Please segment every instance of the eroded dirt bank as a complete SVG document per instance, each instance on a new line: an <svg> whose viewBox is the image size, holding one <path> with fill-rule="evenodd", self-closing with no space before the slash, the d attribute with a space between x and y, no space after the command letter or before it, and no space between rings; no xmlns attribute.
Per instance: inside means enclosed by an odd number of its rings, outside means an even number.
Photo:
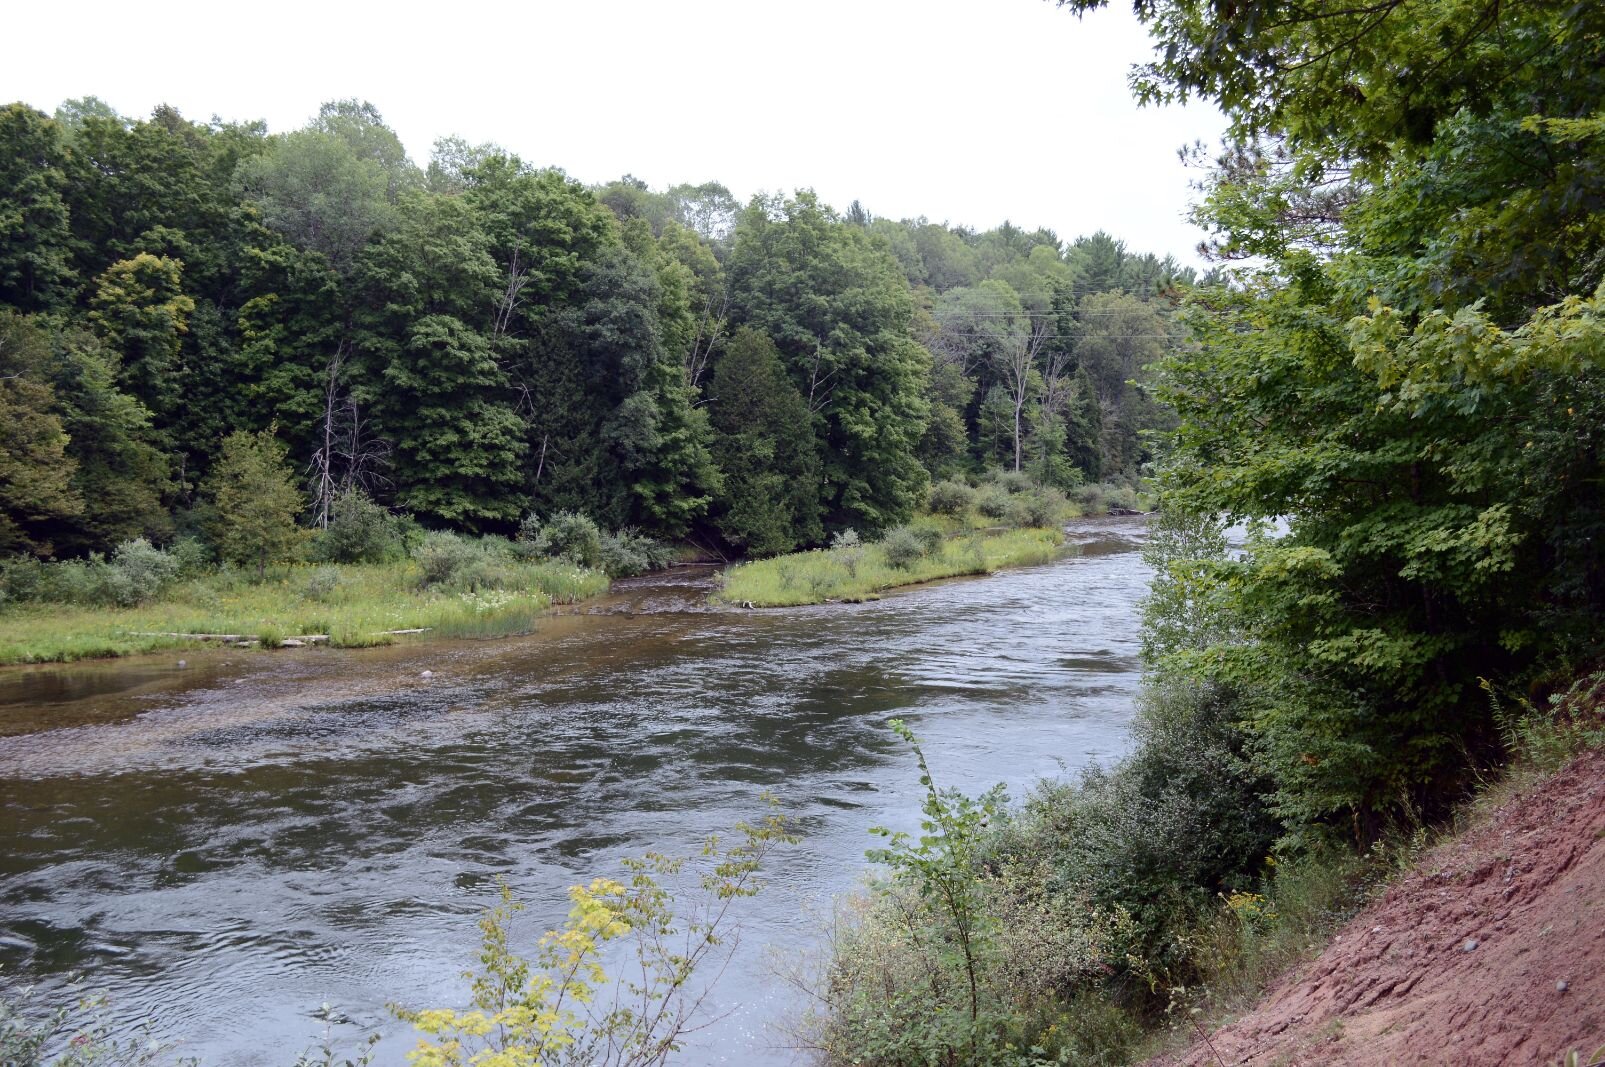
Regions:
<svg viewBox="0 0 1605 1067"><path fill-rule="evenodd" d="M1587 1055L1605 1044L1605 753L1592 752L1574 761L1554 777L1522 792L1454 838L1428 851L1413 871L1350 922L1320 957L1283 979L1254 1011L1195 1046L1162 1062L1181 1064L1544 1064L1556 1062L1570 1049Z"/></svg>

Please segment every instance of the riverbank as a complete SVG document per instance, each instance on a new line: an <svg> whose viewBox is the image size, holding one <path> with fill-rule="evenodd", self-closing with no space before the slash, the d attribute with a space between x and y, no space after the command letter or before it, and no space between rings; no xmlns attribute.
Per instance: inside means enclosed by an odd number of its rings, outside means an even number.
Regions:
<svg viewBox="0 0 1605 1067"><path fill-rule="evenodd" d="M1123 764L1073 780L1044 782L1015 809L991 793L974 800L938 787L922 761L920 780L927 793L919 845L897 840L879 856L892 872L847 902L831 932L831 964L820 980L822 1010L803 1025L829 1063L924 1063L950 1051L960 1061L1010 1062L1009 1049L1028 1047L1075 1062L1183 1064L1327 1062L1378 1065L1426 1057L1433 1062L1599 1062L1605 1023L1605 855L1605 674L1580 679L1541 710L1526 704L1501 720L1511 764L1446 824L1403 826L1359 851L1337 838L1272 855L1250 840L1251 877L1206 883L1196 872L1256 829L1244 815L1241 780L1214 754L1186 693L1146 691L1133 729L1139 743Z"/></svg>
<svg viewBox="0 0 1605 1067"><path fill-rule="evenodd" d="M435 637L490 637L527 632L551 605L573 603L606 593L610 581L601 571L576 567L564 561L499 561L497 574L474 581L427 581L421 563L411 559L389 564L290 565L271 568L263 581L236 570L216 571L174 583L149 603L126 607L79 605L41 601L8 604L0 613L0 666L117 657L218 643L278 647L288 640L352 648L392 643L414 630ZM216 635L211 641L194 635Z"/></svg>
<svg viewBox="0 0 1605 1067"><path fill-rule="evenodd" d="M1496 788L1477 806L1463 830L1424 852L1390 888L1339 930L1318 956L1287 974L1246 1014L1176 1054L1152 1061L1153 1066L1309 1062L1378 1065L1424 1059L1448 1063L1599 1063L1605 1054L1605 752L1597 749L1577 757L1553 775L1525 776Z"/></svg>
<svg viewBox="0 0 1605 1067"><path fill-rule="evenodd" d="M850 543L741 564L729 570L712 598L719 602L760 607L796 606L829 602L859 602L876 599L886 590L954 577L989 574L1003 568L1045 563L1055 558L1065 542L1061 529L1035 527L1009 530L978 530L950 539L938 529L921 544L916 539L905 549L891 539L869 544Z"/></svg>

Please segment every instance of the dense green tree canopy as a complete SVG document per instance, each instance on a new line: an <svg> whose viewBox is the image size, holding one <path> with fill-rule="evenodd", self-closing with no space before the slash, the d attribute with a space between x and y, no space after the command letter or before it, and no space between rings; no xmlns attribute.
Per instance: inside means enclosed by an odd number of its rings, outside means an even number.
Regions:
<svg viewBox="0 0 1605 1067"><path fill-rule="evenodd" d="M756 198L744 207L716 180L655 189L630 177L593 188L489 145L442 137L426 169L415 165L375 107L358 99L330 102L302 128L271 136L262 124L194 123L167 106L133 120L91 97L64 102L53 119L19 103L0 111L0 302L31 353L6 380L16 439L8 454L7 545L41 554L103 552L140 535L160 544L204 519L225 440L272 432L313 524L354 490L437 527L509 533L525 516L576 510L611 528L634 525L655 536L708 538L755 554L818 543L847 526L870 533L908 519L932 477L976 474L988 464L1019 464L1067 488L1085 477L1139 478L1148 454L1125 444L1156 420L1121 408L1099 429L1097 400L1074 384L1103 372L1076 364L1077 308L1105 284L1170 322L1172 265L1098 236L1101 259L1049 232L1006 224L988 231L877 217L863 204L840 216L810 193ZM987 397L1007 398L1001 422Z"/></svg>
<svg viewBox="0 0 1605 1067"><path fill-rule="evenodd" d="M1208 96L1225 108L1233 128L1198 211L1223 254L1260 257L1232 286L1195 290L1188 311L1196 344L1170 350L1157 390L1180 418L1166 480L1172 506L1207 515L1286 520L1288 535L1257 542L1244 559L1219 566L1215 593L1231 606L1236 628L1200 662L1241 694L1252 750L1276 785L1276 811L1293 827L1354 816L1363 835L1398 804L1437 805L1499 746L1484 685L1543 687L1546 676L1599 655L1597 620L1605 599L1605 471L1596 439L1605 380L1605 334L1599 316L1605 270L1605 144L1597 116L1605 98L1605 14L1597 4L1406 0L1356 7L1257 0L1233 6L1166 0L1136 7L1155 33L1157 59L1136 74L1139 91L1153 98ZM1116 360L1080 347L1088 370Z"/></svg>

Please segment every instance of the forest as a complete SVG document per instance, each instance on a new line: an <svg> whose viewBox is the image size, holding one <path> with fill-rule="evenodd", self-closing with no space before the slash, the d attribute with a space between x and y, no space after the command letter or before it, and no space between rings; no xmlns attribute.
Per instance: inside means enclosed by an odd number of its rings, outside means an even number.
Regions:
<svg viewBox="0 0 1605 1067"><path fill-rule="evenodd" d="M419 167L369 103L333 101L302 129L270 136L262 123L194 122L166 107L135 121L88 97L66 102L51 116L17 103L0 114L0 553L58 560L108 552L137 539L243 564L293 555L294 537L231 529L219 499L273 484L302 528L325 529L343 496L374 503L434 530L511 535L528 517L581 514L602 527L763 556L821 543L844 529L877 535L923 508L931 481L1001 467L1057 487L1137 481L1168 415L1142 384L1145 367L1177 342L1176 300L1198 279L1172 259L1134 253L1102 231L1070 241L1006 224L984 232L918 220L877 219L856 202L840 214L806 191L738 201L718 182L653 190L629 176L595 188L486 144L443 138Z"/></svg>

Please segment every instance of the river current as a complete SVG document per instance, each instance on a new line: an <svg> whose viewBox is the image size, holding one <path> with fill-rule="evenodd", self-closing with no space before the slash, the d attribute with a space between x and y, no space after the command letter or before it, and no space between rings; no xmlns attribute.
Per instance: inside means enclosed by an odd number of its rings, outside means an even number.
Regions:
<svg viewBox="0 0 1605 1067"><path fill-rule="evenodd" d="M464 1006L478 947L475 919L495 898L498 875L528 904L516 928L525 946L567 912L566 886L620 871L619 860L652 849L688 852L707 834L761 814L760 792L773 791L802 842L775 855L764 891L740 907L740 941L678 1063L784 1064L803 1061L783 1027L805 998L778 973L809 965L838 898L863 878L869 826L914 829L921 797L912 754L885 725L900 716L918 732L939 785L978 791L1002 781L1016 798L1040 779L1120 756L1138 683L1137 616L1148 575L1140 559L1141 520L1078 520L1064 556L1053 564L914 589L868 604L760 611L711 610L703 602L712 575L689 568L618 584L610 596L548 619L528 638L275 654L212 652L0 673L0 985L33 984L48 1003L72 974L106 997L120 1029L142 1024L207 1065L288 1065L324 1031L313 1012L328 1001L351 1019L335 1036L381 1029L376 1064L402 1063L413 1039L386 1006Z"/></svg>

